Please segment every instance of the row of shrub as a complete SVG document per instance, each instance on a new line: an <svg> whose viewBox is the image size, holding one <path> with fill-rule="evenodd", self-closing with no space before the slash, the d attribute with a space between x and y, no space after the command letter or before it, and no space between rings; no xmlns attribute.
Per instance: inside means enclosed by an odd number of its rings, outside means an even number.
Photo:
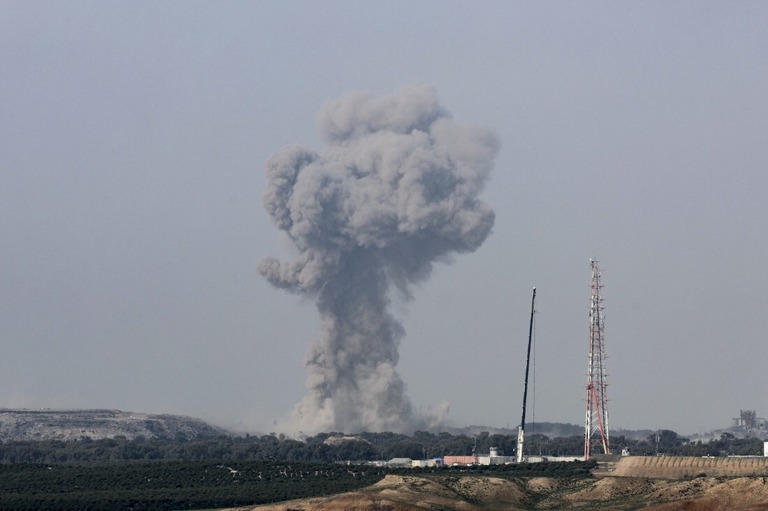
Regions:
<svg viewBox="0 0 768 511"><path fill-rule="evenodd" d="M0 464L0 509L7 511L38 510L176 510L253 505L349 491L373 484L384 476L384 470L371 467L367 470L332 464L290 464L270 462L243 462L235 464L208 462L139 462L118 464L93 463L80 465Z"/></svg>

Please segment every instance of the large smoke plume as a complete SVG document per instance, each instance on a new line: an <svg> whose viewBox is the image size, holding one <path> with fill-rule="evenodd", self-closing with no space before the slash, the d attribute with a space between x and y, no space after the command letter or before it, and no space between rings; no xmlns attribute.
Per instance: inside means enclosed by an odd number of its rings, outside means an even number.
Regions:
<svg viewBox="0 0 768 511"><path fill-rule="evenodd" d="M309 351L306 362L308 395L294 408L291 427L307 431L406 431L429 426L430 417L417 415L406 395L404 383L395 369L404 329L388 310L391 286L410 298L409 286L429 278L434 261L446 261L451 254L476 251L490 233L495 213L477 198L490 172L498 146L495 136L487 130L458 126L438 103L436 92L427 86L413 84L381 98L357 91L324 105L317 122L318 130L329 146L324 156L297 146L287 146L265 162L269 186L263 202L277 227L287 233L298 252L290 262L265 257L258 265L259 272L277 287L315 298L322 322L322 334Z"/></svg>

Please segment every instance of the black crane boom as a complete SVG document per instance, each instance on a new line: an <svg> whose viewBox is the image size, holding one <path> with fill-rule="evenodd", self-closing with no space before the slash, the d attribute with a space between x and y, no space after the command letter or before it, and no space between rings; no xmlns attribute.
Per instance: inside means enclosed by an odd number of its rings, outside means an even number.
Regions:
<svg viewBox="0 0 768 511"><path fill-rule="evenodd" d="M528 388L531 349L533 334L534 320L535 306L536 288L534 287L532 292L531 307L527 352L523 400L522 409L522 417L518 433L517 452L517 461L522 463L523 457L524 437L526 413L526 408Z"/></svg>

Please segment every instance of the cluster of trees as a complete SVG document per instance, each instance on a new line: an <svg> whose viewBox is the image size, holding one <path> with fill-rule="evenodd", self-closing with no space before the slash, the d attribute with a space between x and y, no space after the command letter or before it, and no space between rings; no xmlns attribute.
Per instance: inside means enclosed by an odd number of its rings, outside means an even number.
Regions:
<svg viewBox="0 0 768 511"><path fill-rule="evenodd" d="M182 460L187 461L226 460L248 461L273 460L333 463L343 461L370 461L397 458L426 459L450 455L488 454L491 447L496 447L500 454L513 455L516 445L516 435L481 433L475 436L417 431L411 436L393 433L363 433L356 436L357 440L327 441L332 437L341 437L341 433L323 433L300 441L275 434L237 437L223 436L188 441L182 437L173 440L139 438L131 441L121 437L102 440L83 439L75 442L53 441L0 442L0 463L74 463L129 460L164 461ZM649 455L660 454L696 456L751 455L762 455L763 441L755 438L739 439L725 432L719 439L708 442L692 442L671 430L661 430L640 441L619 435L611 438L612 450L617 453L626 448L634 455ZM526 439L526 454L548 456L577 456L583 454L583 437L579 435L553 438L531 433Z"/></svg>
<svg viewBox="0 0 768 511"><path fill-rule="evenodd" d="M145 460L158 461L184 460L189 461L222 460L277 460L333 463L343 461L371 461L398 458L424 459L452 455L487 454L492 446L509 455L514 453L517 436L483 433L473 436L417 431L411 436L389 432L381 433L364 433L354 436L355 440L332 441L344 436L340 433L325 433L299 440L273 434L257 436L246 435L241 437L223 436L190 440L180 437L173 439L144 439L127 440L123 437L99 440L83 439L76 441L24 441L0 443L0 463L77 463L101 461Z"/></svg>
<svg viewBox="0 0 768 511"><path fill-rule="evenodd" d="M644 439L632 439L625 436L617 436L611 437L611 445L613 453L620 453L623 449L627 449L631 455L653 455L704 456L751 455L755 456L763 454L763 441L756 438L737 438L729 433L722 433L719 438L707 442L697 441L693 442L671 430L660 430ZM556 438L549 438L543 435L530 435L526 440L526 454L559 455L581 454L583 450L584 440L583 436L575 436Z"/></svg>
<svg viewBox="0 0 768 511"><path fill-rule="evenodd" d="M316 438L304 442L275 435L237 437L225 436L192 440L144 439L127 440L123 437L99 440L58 441L54 440L8 442L0 444L0 463L44 463L48 464L133 461L187 461L226 460L248 461L271 460L320 462L329 463L350 459L361 460L378 459L376 449L368 442L345 442L338 445L329 445Z"/></svg>

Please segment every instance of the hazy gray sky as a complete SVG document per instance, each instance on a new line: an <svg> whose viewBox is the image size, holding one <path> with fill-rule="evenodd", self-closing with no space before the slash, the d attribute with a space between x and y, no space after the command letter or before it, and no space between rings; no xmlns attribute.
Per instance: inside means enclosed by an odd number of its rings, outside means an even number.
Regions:
<svg viewBox="0 0 768 511"><path fill-rule="evenodd" d="M0 407L103 407L193 415L227 427L270 432L306 394L304 358L322 328L313 301L273 288L255 269L263 256L291 257L291 249L261 204L267 185L265 161L290 143L326 152L314 124L324 104L356 89L382 96L414 82L432 86L457 123L490 129L501 143L483 200L496 211L494 230L478 251L439 265L407 304L393 295L393 311L406 330L397 367L414 407L423 411L446 399L451 424L515 427L520 418L531 286L538 288L535 372L527 419L583 424L587 361L590 258L599 259L603 270L611 427L668 428L687 434L727 425L744 408L767 418L768 220L768 106L768 4L764 2L356 2L101 2L0 2Z"/></svg>

